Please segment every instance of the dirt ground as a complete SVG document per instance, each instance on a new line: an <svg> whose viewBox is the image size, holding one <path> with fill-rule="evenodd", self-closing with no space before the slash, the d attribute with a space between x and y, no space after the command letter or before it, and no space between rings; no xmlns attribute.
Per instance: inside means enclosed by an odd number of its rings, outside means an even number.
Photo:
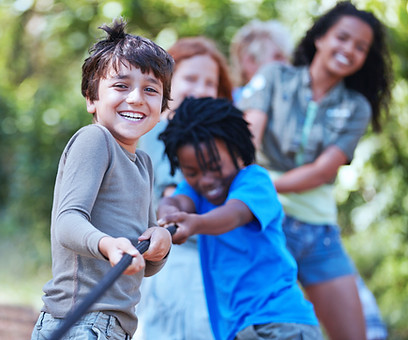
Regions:
<svg viewBox="0 0 408 340"><path fill-rule="evenodd" d="M29 340L34 326L39 314L39 312L30 307L25 306L5 305L0 305L0 340Z"/></svg>

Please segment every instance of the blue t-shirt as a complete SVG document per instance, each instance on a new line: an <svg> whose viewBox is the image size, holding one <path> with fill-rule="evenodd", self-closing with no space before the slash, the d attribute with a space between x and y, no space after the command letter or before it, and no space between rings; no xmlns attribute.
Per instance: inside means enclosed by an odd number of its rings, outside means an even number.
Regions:
<svg viewBox="0 0 408 340"><path fill-rule="evenodd" d="M199 240L200 255L207 302L214 336L218 340L233 340L238 332L250 325L270 323L296 323L318 325L311 303L304 299L302 292L297 284L297 267L295 261L286 248L286 241L281 226L283 211L275 190L267 171L258 165L251 165L241 170L232 182L227 199L237 199L246 204L257 219L252 222L220 235L200 235ZM197 213L202 214L208 212L217 207L198 194L183 180L178 186L175 194L187 195L193 200Z"/></svg>

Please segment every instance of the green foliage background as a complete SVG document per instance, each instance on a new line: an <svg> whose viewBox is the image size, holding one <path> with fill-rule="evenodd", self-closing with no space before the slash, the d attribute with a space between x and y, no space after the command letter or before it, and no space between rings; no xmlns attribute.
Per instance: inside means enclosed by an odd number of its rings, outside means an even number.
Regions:
<svg viewBox="0 0 408 340"><path fill-rule="evenodd" d="M180 36L204 35L214 39L227 56L231 39L237 29L251 19L279 19L291 29L296 42L311 24L313 18L334 4L335 0L152 0L148 1L132 0L99 1L89 0L0 0L0 161L0 254L2 261L0 268L1 286L0 303L30 304L38 308L41 304L41 287L50 277L49 224L54 179L60 154L69 137L81 126L92 121L85 109L85 101L80 94L81 65L89 47L102 33L96 28L120 15L127 19L129 31L152 39L166 49ZM392 54L395 81L391 113L384 121L383 133L376 135L368 131L356 151L355 159L351 165L341 169L337 183L337 197L345 242L367 284L376 296L390 333L390 339L408 339L408 77L408 0L355 0L355 5L374 12L389 28L389 44Z"/></svg>

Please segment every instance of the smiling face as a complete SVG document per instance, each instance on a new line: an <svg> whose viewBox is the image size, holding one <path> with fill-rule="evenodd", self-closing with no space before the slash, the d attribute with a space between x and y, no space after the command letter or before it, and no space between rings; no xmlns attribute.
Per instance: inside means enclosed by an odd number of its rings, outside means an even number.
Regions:
<svg viewBox="0 0 408 340"><path fill-rule="evenodd" d="M354 16L343 16L321 37L315 40L316 52L311 67L317 67L327 72L333 76L341 79L357 72L364 64L373 40L373 32L370 26L362 20Z"/></svg>
<svg viewBox="0 0 408 340"><path fill-rule="evenodd" d="M220 205L224 203L227 197L231 183L243 165L242 161L238 159L238 163L239 169L236 168L232 159L224 142L220 140L216 139L215 144L220 159L217 165L211 162L205 145L201 142L200 147L202 149L205 161L205 170L201 169L196 157L196 152L194 146L189 144L179 148L177 155L180 167L186 180L195 191L203 196L211 203L215 205Z"/></svg>
<svg viewBox="0 0 408 340"><path fill-rule="evenodd" d="M133 153L135 152L138 139L153 128L160 119L160 115L163 95L163 84L151 73L142 73L141 70L128 64L121 63L117 72L111 67L106 78L99 79L98 100L94 100L86 99L88 112L94 114L94 119L95 123L105 126L111 133L118 143L127 150Z"/></svg>
<svg viewBox="0 0 408 340"><path fill-rule="evenodd" d="M219 79L219 70L218 65L215 60L208 55L197 55L190 58L181 60L177 65L172 80L172 87L171 91L174 101L170 103L172 110L175 110L185 98L190 96L196 98L209 97L216 98L218 93Z"/></svg>

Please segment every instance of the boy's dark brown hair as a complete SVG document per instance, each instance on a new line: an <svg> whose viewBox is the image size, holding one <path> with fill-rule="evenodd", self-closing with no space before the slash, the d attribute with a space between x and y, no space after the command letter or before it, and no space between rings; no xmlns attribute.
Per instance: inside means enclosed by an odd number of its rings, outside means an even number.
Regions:
<svg viewBox="0 0 408 340"><path fill-rule="evenodd" d="M171 81L174 65L174 60L166 51L149 39L138 36L125 33L126 22L121 19L114 21L111 26L104 25L98 28L103 30L107 33L107 37L99 41L92 46L89 51L90 55L84 62L82 69L82 82L81 91L83 96L92 100L99 100L98 95L99 79L107 77L107 72L111 66L117 72L121 63L127 62L131 65L141 70L142 73L147 73L151 71L157 79L161 81L163 85L163 90L162 111L168 108L168 102L170 99Z"/></svg>

